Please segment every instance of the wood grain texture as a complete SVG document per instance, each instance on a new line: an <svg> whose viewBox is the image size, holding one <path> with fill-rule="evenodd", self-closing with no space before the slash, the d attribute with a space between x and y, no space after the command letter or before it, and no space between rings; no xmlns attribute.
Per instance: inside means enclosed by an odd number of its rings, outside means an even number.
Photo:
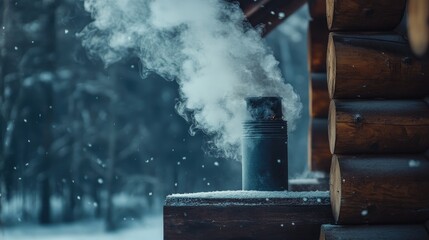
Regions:
<svg viewBox="0 0 429 240"><path fill-rule="evenodd" d="M417 155L365 155L361 156L341 155L334 155L332 160L330 184L331 199L333 214L337 224L361 224L368 223L372 224L407 223L422 223L429 218L429 160L423 156Z"/></svg>
<svg viewBox="0 0 429 240"><path fill-rule="evenodd" d="M324 19L324 20L326 24L326 0L308 0L309 13L312 18L313 19L320 18Z"/></svg>
<svg viewBox="0 0 429 240"><path fill-rule="evenodd" d="M371 101L367 100L358 101L348 100L332 100L331 102L328 120L328 130L329 142L331 153L342 154L392 153L422 153L429 149L429 108L426 102L418 100L375 100Z"/></svg>
<svg viewBox="0 0 429 240"><path fill-rule="evenodd" d="M359 98L368 99L399 99L422 98L429 95L429 60L417 59L411 51L408 44L401 35L389 34L345 34L331 33L329 37L327 61L328 90L331 98L342 99L355 99Z"/></svg>
<svg viewBox="0 0 429 240"><path fill-rule="evenodd" d="M326 223L333 223L332 214L330 208L328 192L321 197L313 198L311 192L302 192L299 197L295 197L276 199L271 198L249 199L182 199L171 197L167 199L164 209L164 239L169 240L199 240L203 239L208 240L218 240L247 239L251 240L262 239L270 239L274 240L281 239L318 239L321 224Z"/></svg>
<svg viewBox="0 0 429 240"><path fill-rule="evenodd" d="M348 31L354 31L358 30L367 31L385 31L394 29L400 22L403 16L406 0L376 0L378 1L370 0L326 0L326 9L328 26L331 31L339 31L343 30Z"/></svg>
<svg viewBox="0 0 429 240"><path fill-rule="evenodd" d="M330 152L329 146L328 131L328 123L327 119L311 119L311 128L309 132L309 154L308 152L309 160L308 165L310 171L317 171L327 173L329 173L331 162L332 156Z"/></svg>
<svg viewBox="0 0 429 240"><path fill-rule="evenodd" d="M408 34L410 43L414 53L420 56L427 56L429 51L429 0L408 0L408 9L407 7L408 15Z"/></svg>
<svg viewBox="0 0 429 240"><path fill-rule="evenodd" d="M328 92L326 73L312 73L310 76L310 89L309 93L310 103L309 109L311 117L316 118L327 118L328 116L330 100Z"/></svg>
<svg viewBox="0 0 429 240"><path fill-rule="evenodd" d="M354 226L338 225L322 225L321 230L320 240L341 240L345 239L352 240L364 240L368 239L387 240L429 240L429 236L428 234L422 225L377 225L373 226L369 225Z"/></svg>
<svg viewBox="0 0 429 240"><path fill-rule="evenodd" d="M255 27L262 26L262 35L264 36L271 31L293 13L306 3L306 0L291 0L287 1L281 0L262 0L254 1L242 0L238 0L240 6L251 25Z"/></svg>
<svg viewBox="0 0 429 240"><path fill-rule="evenodd" d="M308 33L308 56L309 72L322 73L326 72L326 52L328 41L328 37L329 33L327 27L325 19L315 19L309 22Z"/></svg>

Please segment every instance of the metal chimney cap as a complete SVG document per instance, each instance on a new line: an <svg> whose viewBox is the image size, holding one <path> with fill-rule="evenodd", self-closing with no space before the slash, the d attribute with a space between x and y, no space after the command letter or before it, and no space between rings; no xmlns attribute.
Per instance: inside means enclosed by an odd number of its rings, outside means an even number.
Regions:
<svg viewBox="0 0 429 240"><path fill-rule="evenodd" d="M247 107L247 111L248 111L252 120L283 120L282 107L282 97L274 97L270 96L268 97L250 97L246 98Z"/></svg>

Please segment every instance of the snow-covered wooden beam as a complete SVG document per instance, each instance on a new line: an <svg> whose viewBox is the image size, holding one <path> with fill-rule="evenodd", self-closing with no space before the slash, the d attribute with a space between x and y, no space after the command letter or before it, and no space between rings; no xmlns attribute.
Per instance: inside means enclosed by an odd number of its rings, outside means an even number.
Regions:
<svg viewBox="0 0 429 240"><path fill-rule="evenodd" d="M164 240L190 240L239 239L269 239L273 240L282 239L318 239L321 224L333 222L328 192L272 192L250 191L224 191L222 192L214 192L172 195L167 197L164 209Z"/></svg>
<svg viewBox="0 0 429 240"><path fill-rule="evenodd" d="M324 173L322 173L318 175L320 176L316 176L312 178L301 178L289 179L289 191L297 192L312 191L328 191L329 189L329 178L328 180ZM328 149L329 154L330 154L329 150L329 146Z"/></svg>

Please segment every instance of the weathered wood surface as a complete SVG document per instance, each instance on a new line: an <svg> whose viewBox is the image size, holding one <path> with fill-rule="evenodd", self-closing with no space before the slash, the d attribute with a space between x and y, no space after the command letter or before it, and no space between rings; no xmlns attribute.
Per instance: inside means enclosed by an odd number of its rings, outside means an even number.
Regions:
<svg viewBox="0 0 429 240"><path fill-rule="evenodd" d="M324 19L326 25L326 0L308 0L309 13L312 18L313 19L320 18Z"/></svg>
<svg viewBox="0 0 429 240"><path fill-rule="evenodd" d="M400 223L424 223L429 217L429 160L423 156L417 155L378 155L368 156L334 155L332 161L330 176L330 186L332 210L336 223L343 224L354 224L375 223L379 224Z"/></svg>
<svg viewBox="0 0 429 240"><path fill-rule="evenodd" d="M357 226L329 225L322 225L321 230L320 240L341 240L345 239L352 240L363 240L367 239L388 240L429 240L429 236L423 225L361 225Z"/></svg>
<svg viewBox="0 0 429 240"><path fill-rule="evenodd" d="M427 56L429 52L429 0L408 0L408 9L407 7L408 15L408 34L410 43L413 50L416 55L421 56Z"/></svg>
<svg viewBox="0 0 429 240"><path fill-rule="evenodd" d="M327 118L328 116L330 101L327 84L326 73L314 73L310 75L310 90L309 92L310 104L309 108L310 112L310 116L314 118Z"/></svg>
<svg viewBox="0 0 429 240"><path fill-rule="evenodd" d="M422 98L429 95L429 60L417 59L411 51L408 44L401 35L389 34L347 34L331 33L329 37L327 59L328 90L331 98L342 99L354 99L358 98L369 99L379 98L396 99Z"/></svg>
<svg viewBox="0 0 429 240"><path fill-rule="evenodd" d="M298 9L304 4L306 3L306 0L290 0L286 1L282 0L260 0L256 1L242 0L238 0L240 7L243 11L250 24L255 27L259 26L263 26L262 31L262 35L264 36L267 34Z"/></svg>
<svg viewBox="0 0 429 240"><path fill-rule="evenodd" d="M328 42L328 38L329 34L326 23L323 19L316 19L309 22L308 33L308 56L309 72L322 73L326 72L326 54Z"/></svg>
<svg viewBox="0 0 429 240"><path fill-rule="evenodd" d="M326 173L329 173L331 163L332 155L329 148L328 129L328 119L311 119L311 128L309 132L309 150L308 157L309 155L309 160L308 164L310 171L318 171Z"/></svg>
<svg viewBox="0 0 429 240"><path fill-rule="evenodd" d="M354 31L358 30L367 31L381 31L392 30L399 24L403 16L406 0L326 0L326 9L328 26L331 31L339 31L343 30L348 31Z"/></svg>
<svg viewBox="0 0 429 240"><path fill-rule="evenodd" d="M330 207L328 192L302 192L298 193L288 192L259 192L256 198L253 193L243 192L238 194L232 193L225 197L210 196L212 193L180 196L175 195L167 197L166 203L164 207L164 239L169 240L218 240L247 239L251 240L278 239L318 239L321 224L333 222L332 213ZM225 195L223 192L217 195Z"/></svg>
<svg viewBox="0 0 429 240"><path fill-rule="evenodd" d="M332 100L331 102L328 120L328 132L330 149L331 153L342 154L393 153L422 153L429 149L429 107L426 102L419 100L375 100L371 101L365 100Z"/></svg>

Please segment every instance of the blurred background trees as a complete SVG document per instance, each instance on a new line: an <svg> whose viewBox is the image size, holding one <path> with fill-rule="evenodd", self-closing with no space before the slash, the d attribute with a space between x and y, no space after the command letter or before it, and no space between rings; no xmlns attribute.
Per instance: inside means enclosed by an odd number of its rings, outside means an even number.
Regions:
<svg viewBox="0 0 429 240"><path fill-rule="evenodd" d="M128 220L138 219L148 213L160 211L166 195L173 193L241 189L241 164L236 161L211 157L204 153L204 147L210 138L199 131L194 137L188 134L189 124L176 113L175 106L178 101L177 83L165 81L155 74L150 74L142 80L140 63L136 58L130 58L106 68L102 63L94 59L89 59L76 34L92 20L83 9L83 2L72 0L3 0L1 4L0 57L0 223L5 226L26 222L37 222L43 224L77 221L92 218L104 219L107 230L114 230ZM277 57L291 63L290 68L296 72L289 72L282 66L285 74L295 86L306 94L307 88L305 41L299 40L288 45L278 45L287 38L281 30L268 37ZM292 171L300 172L305 168L306 156L305 137L297 137L292 145L296 150L292 158L301 159L302 163L294 160ZM287 56L297 45L301 51L295 66ZM305 38L306 22L302 21L295 29L300 37ZM307 122L298 123L297 136L306 136ZM297 19L306 20L306 13L300 12ZM304 108L303 115L308 114Z"/></svg>

